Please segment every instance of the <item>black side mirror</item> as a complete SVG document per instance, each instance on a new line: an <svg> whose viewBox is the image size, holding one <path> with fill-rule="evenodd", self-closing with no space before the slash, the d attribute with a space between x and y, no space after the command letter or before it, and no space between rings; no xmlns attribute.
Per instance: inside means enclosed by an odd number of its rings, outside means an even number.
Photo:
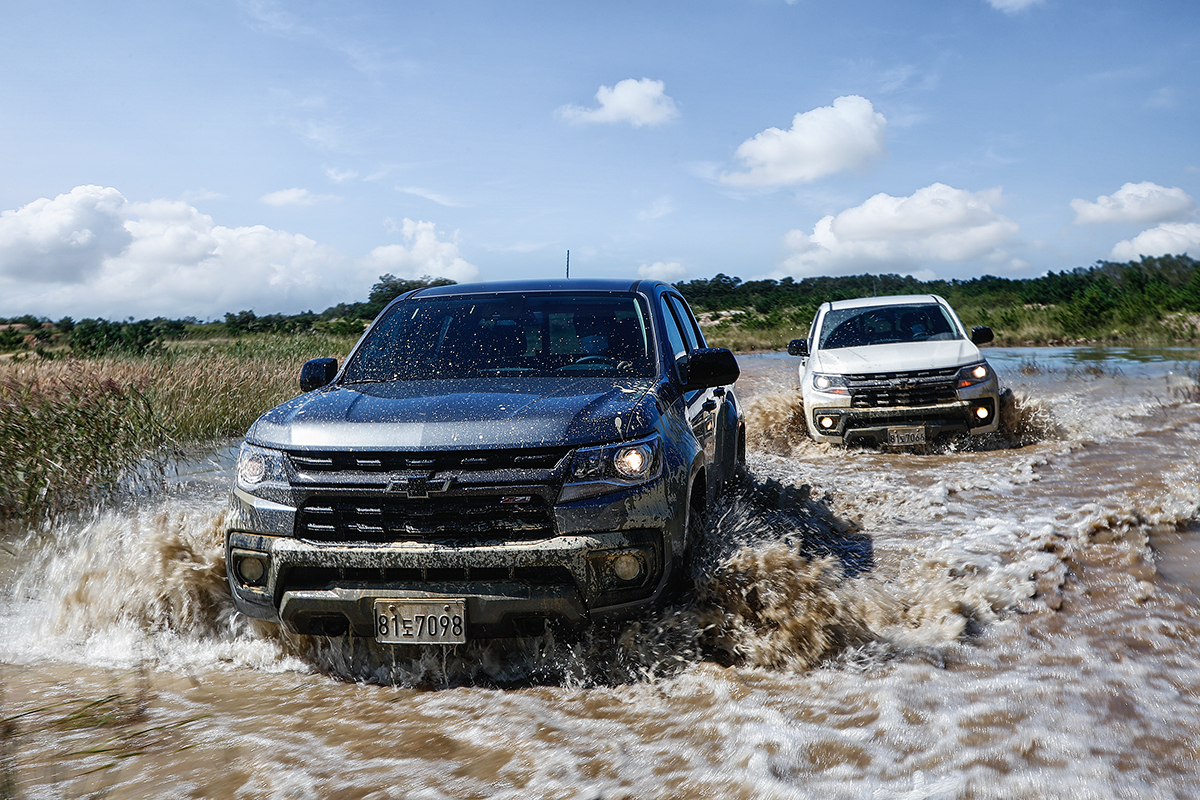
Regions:
<svg viewBox="0 0 1200 800"><path fill-rule="evenodd" d="M787 349L788 354L792 356L797 356L806 357L809 355L808 342L806 339L794 339L789 342Z"/></svg>
<svg viewBox="0 0 1200 800"><path fill-rule="evenodd" d="M686 390L705 389L734 383L740 375L740 369L732 352L724 348L702 348L690 351L687 365Z"/></svg>
<svg viewBox="0 0 1200 800"><path fill-rule="evenodd" d="M977 326L972 328L971 336L971 340L974 344L979 345L985 344L994 340L994 335L992 329L988 326Z"/></svg>
<svg viewBox="0 0 1200 800"><path fill-rule="evenodd" d="M300 387L302 392L307 392L328 385L336 376L338 368L337 360L332 358L318 358L307 361L302 367L300 374Z"/></svg>

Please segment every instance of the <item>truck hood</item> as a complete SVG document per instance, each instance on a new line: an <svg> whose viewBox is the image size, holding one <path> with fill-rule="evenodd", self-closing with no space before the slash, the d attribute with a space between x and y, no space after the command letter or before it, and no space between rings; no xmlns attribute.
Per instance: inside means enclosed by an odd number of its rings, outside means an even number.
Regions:
<svg viewBox="0 0 1200 800"><path fill-rule="evenodd" d="M981 357L978 347L966 339L954 340L896 343L817 351L809 360L808 371L832 374L845 374L914 371L962 366L980 361Z"/></svg>
<svg viewBox="0 0 1200 800"><path fill-rule="evenodd" d="M614 385L611 379L573 377L536 379L435 380L337 386L306 393L265 413L250 429L246 440L253 444L283 449L342 450L418 450L479 449L584 445L643 435L653 429L655 408L651 380Z"/></svg>

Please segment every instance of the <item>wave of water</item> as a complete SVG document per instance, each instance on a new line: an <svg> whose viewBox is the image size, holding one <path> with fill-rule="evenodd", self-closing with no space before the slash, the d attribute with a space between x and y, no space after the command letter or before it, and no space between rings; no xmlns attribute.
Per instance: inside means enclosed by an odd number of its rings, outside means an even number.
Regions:
<svg viewBox="0 0 1200 800"><path fill-rule="evenodd" d="M7 688L0 702L18 713L73 696L101 696L142 669L151 684L138 725L179 727L129 740L141 748L120 763L97 754L72 756L60 767L75 795L301 797L346 796L501 797L1189 797L1196 787L1200 713L1200 624L1194 619L1200 572L1194 560L1200 531L1200 411L1131 368L1128 374L1049 371L1014 378L1013 424L981 450L901 454L827 447L798 436L796 393L770 386L746 402L752 432L750 473L711 514L697 562L695 596L626 625L593 630L575 640L554 637L409 651L377 647L372 641L297 637L233 612L222 565L223 503L205 475L127 510L111 510L24 540L0 612L0 663ZM45 713L22 716L11 761L23 797L63 796L63 782L44 765L141 731L132 723L63 732Z"/></svg>

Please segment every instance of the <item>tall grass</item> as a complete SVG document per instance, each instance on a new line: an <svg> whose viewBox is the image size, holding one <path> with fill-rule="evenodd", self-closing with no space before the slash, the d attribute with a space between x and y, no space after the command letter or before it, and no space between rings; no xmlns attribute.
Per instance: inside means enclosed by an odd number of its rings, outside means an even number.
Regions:
<svg viewBox="0 0 1200 800"><path fill-rule="evenodd" d="M26 518L50 515L96 500L128 468L149 456L163 455L172 449L242 434L261 412L298 393L297 377L300 364L309 358L324 356L343 357L354 340L340 337L263 335L233 341L176 348L145 358L25 360L0 362L0 518Z"/></svg>

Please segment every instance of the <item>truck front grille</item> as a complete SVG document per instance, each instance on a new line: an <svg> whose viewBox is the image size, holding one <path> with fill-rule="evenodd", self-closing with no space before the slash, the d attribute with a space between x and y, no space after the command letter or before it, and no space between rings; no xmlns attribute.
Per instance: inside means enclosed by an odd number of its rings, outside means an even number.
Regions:
<svg viewBox="0 0 1200 800"><path fill-rule="evenodd" d="M958 398L955 383L958 368L903 372L852 374L844 376L850 388L852 408L922 407L955 402Z"/></svg>
<svg viewBox="0 0 1200 800"><path fill-rule="evenodd" d="M552 469L570 452L570 448L529 448L502 450L477 450L424 452L388 451L288 451L288 456L296 470L301 473L374 472L422 471L437 472L450 470L474 472L513 469Z"/></svg>
<svg viewBox="0 0 1200 800"><path fill-rule="evenodd" d="M534 540L554 536L553 514L544 498L536 494L488 494L441 495L424 498L386 497L382 495L356 496L312 496L302 504L296 516L295 533L298 538L322 543L424 541Z"/></svg>
<svg viewBox="0 0 1200 800"><path fill-rule="evenodd" d="M285 591L300 590L323 590L335 586L383 586L392 587L398 584L494 582L520 582L533 586L574 585L575 581L570 571L563 566L538 565L521 567L473 567L425 569L417 568L347 568L325 567L295 567L288 569L281 579Z"/></svg>

